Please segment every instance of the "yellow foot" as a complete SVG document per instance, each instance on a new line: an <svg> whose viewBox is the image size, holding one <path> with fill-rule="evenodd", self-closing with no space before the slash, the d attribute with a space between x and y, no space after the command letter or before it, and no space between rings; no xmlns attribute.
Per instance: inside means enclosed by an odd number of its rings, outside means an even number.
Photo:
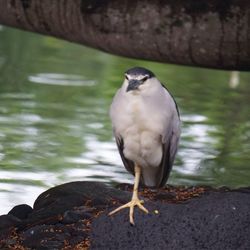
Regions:
<svg viewBox="0 0 250 250"><path fill-rule="evenodd" d="M129 214L130 222L133 225L135 225L133 216L134 212L134 207L137 206L146 213L149 213L147 209L141 204L145 202L142 200L136 199L132 199L131 201L117 208L111 212L110 211L109 216L114 214L119 211L125 208L130 208Z"/></svg>

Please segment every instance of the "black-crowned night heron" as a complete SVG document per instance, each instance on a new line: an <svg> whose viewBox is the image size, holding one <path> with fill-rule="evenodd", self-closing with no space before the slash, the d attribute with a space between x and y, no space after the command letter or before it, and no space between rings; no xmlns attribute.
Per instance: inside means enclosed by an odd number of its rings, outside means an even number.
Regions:
<svg viewBox="0 0 250 250"><path fill-rule="evenodd" d="M109 215L113 214L124 208L129 207L130 209L129 215L130 219L130 223L134 225L134 220L133 215L135 206L137 206L146 213L149 211L142 205L143 201L138 199L138 186L140 182L146 186L155 188L164 186L167 180L172 167L177 150L180 133L180 121L178 109L176 103L171 95L155 76L152 72L144 68L136 67L128 70L125 74L125 78L122 86L117 92L110 107L110 116L112 121L113 131L122 160L127 170L135 176L132 200L128 203L112 211Z"/></svg>

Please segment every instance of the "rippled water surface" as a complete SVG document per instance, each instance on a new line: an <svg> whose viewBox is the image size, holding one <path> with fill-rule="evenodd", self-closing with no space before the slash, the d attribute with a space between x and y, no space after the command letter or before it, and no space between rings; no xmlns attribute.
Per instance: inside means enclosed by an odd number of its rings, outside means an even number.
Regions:
<svg viewBox="0 0 250 250"><path fill-rule="evenodd" d="M238 187L250 185L250 73L240 73L240 84L230 82L230 72L186 67L133 60L112 56L98 51L52 38L7 28L1 27L0 32L0 203L0 214L8 212L15 204L26 203L32 205L38 194L50 187L67 182L79 180L94 180L108 183L133 182L132 176L127 173L122 164L113 139L108 111L113 95L122 82L124 71L128 68L138 65L150 68L164 82L175 97L180 109L182 122L182 136L176 161L169 180L169 184L193 185L202 184L206 185Z"/></svg>

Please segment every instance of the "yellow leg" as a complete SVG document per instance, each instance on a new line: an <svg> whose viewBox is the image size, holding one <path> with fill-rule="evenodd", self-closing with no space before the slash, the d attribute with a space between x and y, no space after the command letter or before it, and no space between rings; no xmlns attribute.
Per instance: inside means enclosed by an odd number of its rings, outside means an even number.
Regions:
<svg viewBox="0 0 250 250"><path fill-rule="evenodd" d="M138 188L140 179L141 169L136 163L135 168L135 180L134 184L133 193L131 201L121 206L109 213L109 215L112 215L117 212L125 208L130 208L129 214L130 222L133 225L135 225L133 216L134 212L134 207L137 206L146 213L148 213L148 210L142 205L143 201L144 200L139 200L138 195Z"/></svg>

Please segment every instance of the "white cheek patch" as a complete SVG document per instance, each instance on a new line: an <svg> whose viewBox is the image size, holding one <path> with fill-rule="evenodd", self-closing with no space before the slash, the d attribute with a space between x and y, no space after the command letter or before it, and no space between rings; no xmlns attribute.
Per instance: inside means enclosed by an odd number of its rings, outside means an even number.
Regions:
<svg viewBox="0 0 250 250"><path fill-rule="evenodd" d="M139 87L139 90L144 91L150 91L150 85L148 81L146 79L146 81L142 83Z"/></svg>

